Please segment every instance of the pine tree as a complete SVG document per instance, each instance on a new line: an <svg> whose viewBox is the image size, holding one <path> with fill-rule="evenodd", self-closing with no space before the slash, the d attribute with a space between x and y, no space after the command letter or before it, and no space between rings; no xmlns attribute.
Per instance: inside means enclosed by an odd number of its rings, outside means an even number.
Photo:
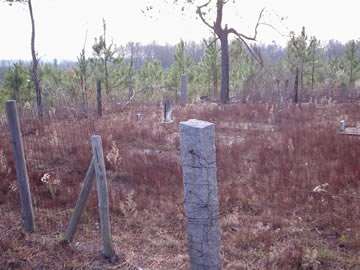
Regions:
<svg viewBox="0 0 360 270"><path fill-rule="evenodd" d="M357 79L359 79L360 75L360 66L359 51L360 45L359 41L356 41L352 40L346 44L346 53L344 61L344 66L345 72L348 78L348 85L349 87L353 87Z"/></svg>
<svg viewBox="0 0 360 270"><path fill-rule="evenodd" d="M209 85L209 89L212 89L212 93L214 96L218 95L218 83L220 79L221 69L220 57L219 53L219 49L215 35L214 38L211 38L206 41L205 39L204 42L206 46L206 47L203 58L202 57L201 64L201 68L202 72L204 75L205 82Z"/></svg>

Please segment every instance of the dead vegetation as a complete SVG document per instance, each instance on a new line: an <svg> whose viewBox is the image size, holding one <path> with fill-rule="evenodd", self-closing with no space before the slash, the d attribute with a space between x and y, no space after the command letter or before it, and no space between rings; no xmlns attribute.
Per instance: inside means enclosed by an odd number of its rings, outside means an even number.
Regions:
<svg viewBox="0 0 360 270"><path fill-rule="evenodd" d="M5 126L0 129L0 175L0 213L3 217L0 222L0 269L137 269L188 269L186 226L183 210L182 180L178 136L178 121L195 118L215 123L219 190L221 207L222 251L224 269L360 269L360 233L360 190L359 186L360 168L357 158L360 154L360 138L338 135L338 122L343 118L355 126L359 120L358 104L300 105L239 104L219 105L213 103L176 107L173 112L174 122L167 124L161 123L162 109L157 106L128 107L125 111L105 115L102 119L53 119L40 122L24 115L22 121L28 167L36 213L37 231L32 234L22 233L15 173ZM92 193L80 227L72 244L64 245L61 240L81 186L90 158L89 138L94 132L102 136L108 174L114 247L118 256L112 263L101 259L96 194ZM48 182L41 181L45 173L49 173ZM140 121L135 120L140 112Z"/></svg>

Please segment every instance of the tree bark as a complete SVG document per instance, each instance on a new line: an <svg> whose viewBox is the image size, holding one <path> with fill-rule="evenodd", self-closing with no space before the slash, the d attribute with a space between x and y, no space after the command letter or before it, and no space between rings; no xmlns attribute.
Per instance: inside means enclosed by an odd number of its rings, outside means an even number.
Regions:
<svg viewBox="0 0 360 270"><path fill-rule="evenodd" d="M300 90L302 94L304 91L304 59L302 59L301 62L301 68L299 73L300 85Z"/></svg>
<svg viewBox="0 0 360 270"><path fill-rule="evenodd" d="M220 98L222 103L228 103L229 99L229 51L228 38L228 34L227 27L224 29L219 30L221 31L217 31L218 36L219 36L221 47L221 76L222 74L221 83Z"/></svg>
<svg viewBox="0 0 360 270"><path fill-rule="evenodd" d="M82 106L83 112L87 114L88 109L87 90L87 72L86 74L87 66L85 54L85 49L83 48L82 52L81 52L79 60L80 78L80 83L82 99Z"/></svg>
<svg viewBox="0 0 360 270"><path fill-rule="evenodd" d="M43 117L42 93L41 82L38 75L38 67L39 61L37 58L35 48L35 24L32 6L32 1L28 0L28 5L31 21L32 28L31 39L31 44L32 64L32 79L34 83L36 96L37 112L39 118Z"/></svg>
<svg viewBox="0 0 360 270"><path fill-rule="evenodd" d="M83 102L84 112L87 113L88 109L87 92L86 85L87 78L86 80L86 72L85 70L83 74L82 85L82 96Z"/></svg>
<svg viewBox="0 0 360 270"><path fill-rule="evenodd" d="M228 37L229 33L227 25L223 28L221 24L222 24L223 8L224 3L223 0L217 0L217 15L215 23L213 29L216 34L220 39L221 51L221 64L222 62L221 71L222 76L221 81L220 98L222 103L228 103L229 99L229 50Z"/></svg>
<svg viewBox="0 0 360 270"><path fill-rule="evenodd" d="M134 57L134 53L135 49L133 45L132 44L130 48L131 52L130 59L130 63L128 75L128 99L130 100L134 93L133 92L133 73Z"/></svg>
<svg viewBox="0 0 360 270"><path fill-rule="evenodd" d="M216 96L218 95L218 73L216 63L215 66L213 68L213 95Z"/></svg>
<svg viewBox="0 0 360 270"><path fill-rule="evenodd" d="M212 25L206 21L203 15L202 9L207 7L211 2L211 0L206 3L202 5L197 8L197 13L204 24L214 31L220 40L221 48L221 58L222 68L221 70L222 74L221 83L220 98L222 103L228 103L230 99L229 98L229 52L228 35L232 34L236 35L239 39L245 43L251 54L255 57L250 48L246 43L245 40L250 40L255 41L256 39L258 27L264 11L264 9L260 12L257 24L256 23L254 36L249 36L239 33L234 29L229 27L225 24L224 28L222 27L223 9L224 5L229 1L219 0L216 1L216 8L217 10L216 15L216 19ZM191 0L187 2L192 2Z"/></svg>
<svg viewBox="0 0 360 270"><path fill-rule="evenodd" d="M216 52L216 56L215 61L212 62L213 80L213 95L216 96L218 95L218 74L217 63L218 59L217 50L217 43L215 39L214 46L214 48ZM216 36L214 37L216 38Z"/></svg>
<svg viewBox="0 0 360 270"><path fill-rule="evenodd" d="M299 84L298 80L299 82L299 69L297 66L296 69L295 79L294 88L294 93L295 91L294 95L295 93L294 98L294 102L297 103L298 103L298 96Z"/></svg>
<svg viewBox="0 0 360 270"><path fill-rule="evenodd" d="M312 62L312 73L311 84L311 88L312 92L314 90L315 78L315 49L313 49Z"/></svg>
<svg viewBox="0 0 360 270"><path fill-rule="evenodd" d="M350 66L350 71L349 80L349 84L350 88L352 86L354 81L353 74L353 59L351 59Z"/></svg>
<svg viewBox="0 0 360 270"><path fill-rule="evenodd" d="M106 59L104 63L105 73L105 86L106 94L108 97L109 93L109 89L108 74L108 68L107 61Z"/></svg>

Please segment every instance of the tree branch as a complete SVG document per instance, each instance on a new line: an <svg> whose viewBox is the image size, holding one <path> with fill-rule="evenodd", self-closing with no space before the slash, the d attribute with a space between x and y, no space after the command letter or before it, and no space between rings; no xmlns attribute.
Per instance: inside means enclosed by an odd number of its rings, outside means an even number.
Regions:
<svg viewBox="0 0 360 270"><path fill-rule="evenodd" d="M241 36L238 36L238 38L246 47L250 53L253 57L261 66L262 67L264 66L263 62L260 58L259 60L258 58L247 43Z"/></svg>
<svg viewBox="0 0 360 270"><path fill-rule="evenodd" d="M153 87L146 87L142 88L139 92L136 92L135 89L133 95L129 98L122 108L123 109L125 109L127 105L128 106L130 104L137 94L139 94L146 91L147 90Z"/></svg>
<svg viewBox="0 0 360 270"><path fill-rule="evenodd" d="M260 23L260 21L263 15L263 13L265 10L265 8L263 8L260 13L256 24L255 26L254 35L252 36L248 36L241 33L238 33L234 28L230 28L228 31L228 33L231 33L237 36L242 39L245 39L255 41L257 37L258 31L258 27L263 23Z"/></svg>
<svg viewBox="0 0 360 270"><path fill-rule="evenodd" d="M217 0L217 15L214 28L220 29L221 27L223 11L223 7L224 3L223 0Z"/></svg>
<svg viewBox="0 0 360 270"><path fill-rule="evenodd" d="M2 0L2 2L7 2L10 6L14 3L26 3L26 0Z"/></svg>
<svg viewBox="0 0 360 270"><path fill-rule="evenodd" d="M267 26L271 28L276 31L279 35L283 37L290 38L290 35L287 35L280 32L277 28L272 25L268 23L259 23L259 25L262 25Z"/></svg>
<svg viewBox="0 0 360 270"><path fill-rule="evenodd" d="M206 46L206 48L207 48L211 47L218 39L219 41L219 39L217 36L215 39L208 44L206 40L204 38L204 42Z"/></svg>
<svg viewBox="0 0 360 270"><path fill-rule="evenodd" d="M202 10L201 9L208 6L211 2L213 0L209 0L208 2L202 5L197 7L197 13L204 24L208 26L209 28L214 30L214 27L209 24L205 19L202 13Z"/></svg>
<svg viewBox="0 0 360 270"><path fill-rule="evenodd" d="M32 76L30 72L25 71L21 66L22 65L17 64L19 63L15 63L12 65L16 68L17 68L23 73L31 77Z"/></svg>

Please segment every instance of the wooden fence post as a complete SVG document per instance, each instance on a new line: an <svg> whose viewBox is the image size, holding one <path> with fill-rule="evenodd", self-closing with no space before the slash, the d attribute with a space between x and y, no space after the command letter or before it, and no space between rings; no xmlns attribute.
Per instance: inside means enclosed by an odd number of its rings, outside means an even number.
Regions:
<svg viewBox="0 0 360 270"><path fill-rule="evenodd" d="M102 95L101 90L102 92L101 87L101 80L98 79L97 82L97 112L99 117L102 117Z"/></svg>
<svg viewBox="0 0 360 270"><path fill-rule="evenodd" d="M84 209L86 205L87 199L90 193L92 187L95 174L94 164L93 159L92 159L88 168L84 181L83 186L80 193L67 229L64 236L64 240L68 242L71 242L75 233L77 227L81 217L83 210Z"/></svg>
<svg viewBox="0 0 360 270"><path fill-rule="evenodd" d="M12 148L15 161L17 179L19 187L21 205L25 231L30 232L34 231L35 227L33 211L30 188L29 187L29 179L27 170L24 150L23 143L21 135L20 124L16 106L16 102L14 100L10 100L6 102L6 112L10 131Z"/></svg>
<svg viewBox="0 0 360 270"><path fill-rule="evenodd" d="M110 221L109 210L108 191L106 173L103 151L101 137L97 135L93 135L91 138L92 149L93 153L93 157L96 179L98 199L98 204L100 220L101 235L103 244L103 255L107 258L111 258L113 254L111 234Z"/></svg>
<svg viewBox="0 0 360 270"><path fill-rule="evenodd" d="M216 162L215 139L215 132L214 125L208 122L191 119L180 123L180 141L185 201L185 211L187 218L187 226L189 246L190 261L192 270L217 270L221 269L220 245L220 230L218 221L219 213L219 204L217 194Z"/></svg>

